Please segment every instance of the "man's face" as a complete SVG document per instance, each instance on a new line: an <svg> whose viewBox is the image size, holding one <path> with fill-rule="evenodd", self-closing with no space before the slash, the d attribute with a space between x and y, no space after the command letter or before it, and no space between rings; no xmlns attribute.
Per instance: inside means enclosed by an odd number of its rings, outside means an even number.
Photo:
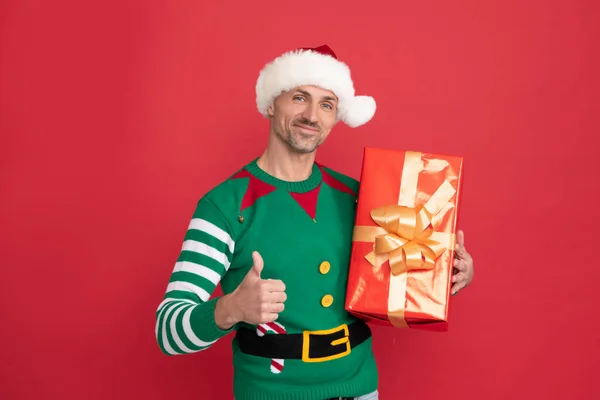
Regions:
<svg viewBox="0 0 600 400"><path fill-rule="evenodd" d="M280 139L289 145L292 150L299 153L310 153L323 143L336 123L337 105L337 98L333 92L312 86L300 86L277 97L269 109L271 117L271 128Z"/></svg>

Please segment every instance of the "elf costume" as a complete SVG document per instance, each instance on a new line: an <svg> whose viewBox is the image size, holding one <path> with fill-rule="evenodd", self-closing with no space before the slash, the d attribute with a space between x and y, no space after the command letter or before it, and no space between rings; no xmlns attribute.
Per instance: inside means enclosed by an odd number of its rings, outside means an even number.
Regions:
<svg viewBox="0 0 600 400"><path fill-rule="evenodd" d="M232 343L234 371L234 396L236 400L321 400L336 396L359 396L376 391L378 384L377 369L372 351L370 330L365 323L358 320L345 311L344 304L358 185L356 180L316 163L308 179L298 182L283 181L263 171L254 159L199 200L184 239L183 246L167 287L165 296L156 313L156 339L162 351L171 355L192 353L207 349L218 340L235 331ZM375 111L373 98L355 96L348 68L338 60L327 46L315 49L302 49L282 55L264 68L257 82L257 105L260 112L267 116L267 108L277 95L296 86L315 85L331 90L338 96L338 119L353 127L369 122ZM275 322L256 326L240 323L228 330L219 329L214 322L214 310L217 299L210 296L219 282L225 294L231 293L242 281L252 266L252 251L259 251L264 261L261 279L281 279L286 286L285 309Z"/></svg>

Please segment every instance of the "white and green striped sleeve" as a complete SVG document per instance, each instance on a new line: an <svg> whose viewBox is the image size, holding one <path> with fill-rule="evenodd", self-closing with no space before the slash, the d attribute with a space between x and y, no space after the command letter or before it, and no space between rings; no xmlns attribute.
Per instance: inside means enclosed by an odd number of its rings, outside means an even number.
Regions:
<svg viewBox="0 0 600 400"><path fill-rule="evenodd" d="M214 320L215 298L209 300L214 290L230 266L235 246L234 235L224 217L214 204L204 197L199 201L184 238L183 246L173 270L163 299L156 312L156 324L155 333L158 344L163 353L173 355L194 353L208 348L220 338L231 332L233 328L226 330L219 329Z"/></svg>

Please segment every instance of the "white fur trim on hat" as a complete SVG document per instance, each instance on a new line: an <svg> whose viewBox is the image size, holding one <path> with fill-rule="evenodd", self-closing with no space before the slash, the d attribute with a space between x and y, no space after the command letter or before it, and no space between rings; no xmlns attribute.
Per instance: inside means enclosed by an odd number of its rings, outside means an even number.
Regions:
<svg viewBox="0 0 600 400"><path fill-rule="evenodd" d="M353 128L367 123L374 115L376 108L375 100L368 96L356 96L349 68L346 64L329 55L310 50L294 50L280 56L265 66L260 73L256 85L256 96L257 108L262 115L269 117L268 110L274 99L283 92L290 90L297 86L312 85L331 91L338 97L338 111L337 118Z"/></svg>

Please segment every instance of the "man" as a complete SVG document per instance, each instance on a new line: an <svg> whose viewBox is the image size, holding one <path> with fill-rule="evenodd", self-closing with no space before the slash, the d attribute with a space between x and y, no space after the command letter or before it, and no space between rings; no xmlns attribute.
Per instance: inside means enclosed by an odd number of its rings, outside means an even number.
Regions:
<svg viewBox="0 0 600 400"><path fill-rule="evenodd" d="M164 298L156 313L156 336L159 347L166 354L186 354L204 350L233 331L234 395L236 400L321 400L331 398L378 399L378 375L368 326L345 311L344 305L358 182L315 162L315 153L339 120L355 128L369 121L375 113L375 100L366 96L355 96L349 70L326 45L315 49L300 49L280 56L261 71L256 88L258 110L270 120L269 140L265 152L204 195L197 204ZM459 291L471 281L473 274L472 259L465 250L463 235L459 232L453 291ZM210 298L218 282L222 285L224 296ZM348 353L343 337L347 329L351 349Z"/></svg>

